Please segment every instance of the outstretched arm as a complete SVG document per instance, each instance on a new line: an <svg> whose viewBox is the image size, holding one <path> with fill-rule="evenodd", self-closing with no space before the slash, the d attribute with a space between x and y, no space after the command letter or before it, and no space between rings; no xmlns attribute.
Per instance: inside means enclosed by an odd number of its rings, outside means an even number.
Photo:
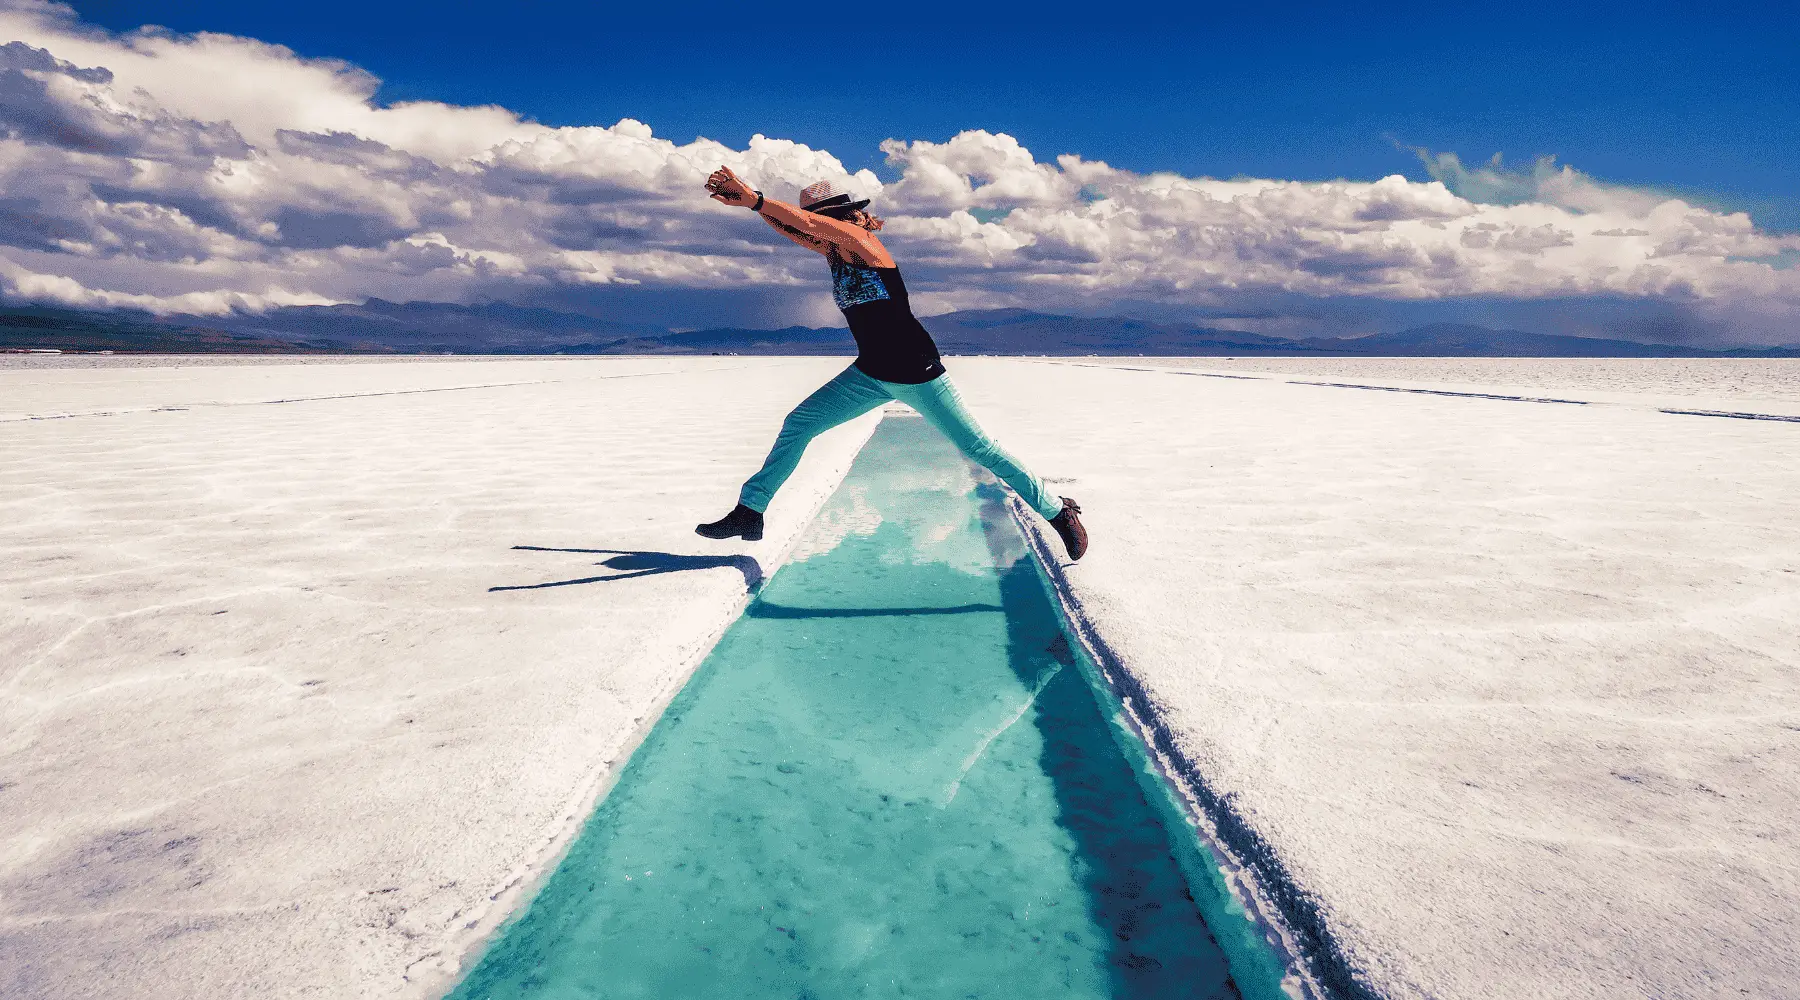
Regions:
<svg viewBox="0 0 1800 1000"><path fill-rule="evenodd" d="M790 240L800 246L824 254L829 254L833 248L833 244L798 228L779 221L766 213L759 213L764 222ZM764 208L769 207L766 198Z"/></svg>
<svg viewBox="0 0 1800 1000"><path fill-rule="evenodd" d="M804 210L788 204L765 198L759 212L771 226L797 244L823 254L835 253L846 261L868 267L892 267L895 263L877 238L862 227ZM711 175L706 185L713 199L725 204L755 207L758 197L749 185L724 166Z"/></svg>

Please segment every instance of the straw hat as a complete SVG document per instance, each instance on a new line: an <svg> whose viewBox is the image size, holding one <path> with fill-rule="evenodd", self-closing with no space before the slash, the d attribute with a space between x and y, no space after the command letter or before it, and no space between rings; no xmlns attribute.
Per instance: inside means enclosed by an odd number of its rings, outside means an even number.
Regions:
<svg viewBox="0 0 1800 1000"><path fill-rule="evenodd" d="M850 193L837 191L830 180L821 180L802 190L800 194L800 206L803 210L833 217L841 218L868 205L870 199L852 200Z"/></svg>

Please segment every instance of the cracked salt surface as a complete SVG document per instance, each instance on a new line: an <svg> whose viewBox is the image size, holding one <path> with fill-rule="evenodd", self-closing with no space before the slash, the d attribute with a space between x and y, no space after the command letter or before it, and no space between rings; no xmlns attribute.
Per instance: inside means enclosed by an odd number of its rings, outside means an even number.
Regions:
<svg viewBox="0 0 1800 1000"><path fill-rule="evenodd" d="M1026 384L1017 361L962 359L953 368L968 404L1023 462L1073 476L1095 547L1059 580L1073 617L1099 637L1182 780L1204 804L1229 847L1251 866L1340 995L1425 1000L1800 997L1800 783L1800 573L1800 466L1793 424L1661 414L1656 406L1779 413L1800 410L1800 364L1318 359L1249 359L1226 370L1258 378L1226 380L1042 363ZM1613 405L1570 406L1291 384L1297 373L1313 379L1578 399ZM1057 400L1058 419L1042 419L1043 400Z"/></svg>
<svg viewBox="0 0 1800 1000"><path fill-rule="evenodd" d="M835 486L873 420L821 437L781 497L767 539L710 562L690 525L733 490L791 403L842 366L837 360L736 361L732 372L710 358L215 365L0 371L0 412L23 414L159 407L184 411L0 424L0 998L418 997L448 981L458 955L495 925L577 826L619 760L745 602L746 573L773 569L812 510ZM406 392L503 381L535 384L458 391ZM300 397L287 405L220 405Z"/></svg>
<svg viewBox="0 0 1800 1000"><path fill-rule="evenodd" d="M1035 570L994 486L939 470L964 466L947 442L914 416L889 416L798 549L807 555L775 576L673 702L536 898L497 938L452 998L697 996L1280 997L1275 976L1233 983L1225 956L1201 919L1167 835L1079 670Z"/></svg>

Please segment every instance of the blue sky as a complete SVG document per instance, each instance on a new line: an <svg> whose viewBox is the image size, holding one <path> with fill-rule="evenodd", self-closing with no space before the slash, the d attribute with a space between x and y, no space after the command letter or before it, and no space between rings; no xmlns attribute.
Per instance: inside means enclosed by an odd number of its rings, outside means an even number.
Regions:
<svg viewBox="0 0 1800 1000"><path fill-rule="evenodd" d="M780 240L750 214L707 201L700 182L724 162L779 199L823 178L872 198L921 314L1000 307L1191 322L1274 335L1360 335L1434 321L1703 344L1800 343L1800 19L1758 7L1491 5L1452 12L1428 7L1110 8L983 13L984 7L641 5L627 14L601 5L342 2L279 4L0 0L0 301L201 315L369 300L529 304L670 327L837 324L819 261Z"/></svg>
<svg viewBox="0 0 1800 1000"><path fill-rule="evenodd" d="M877 144L885 138L943 140L967 128L1009 133L1042 156L1071 152L1130 170L1322 180L1428 175L1406 146L1523 163L1548 154L1604 181L1669 190L1714 207L1748 210L1766 230L1800 231L1800 19L1792 8L1752 4L1344 4L1218 5L1210 9L1091 6L980 14L974 5L743 5L642 4L410 2L314 0L304 4L250 4L217 0L103 0L73 4L87 21L122 31L153 22L182 32L219 31L285 44L305 56L344 58L383 78L382 99L496 103L550 125L603 125L632 116L679 143L700 135L740 147L756 131L829 149L851 167L884 168Z"/></svg>

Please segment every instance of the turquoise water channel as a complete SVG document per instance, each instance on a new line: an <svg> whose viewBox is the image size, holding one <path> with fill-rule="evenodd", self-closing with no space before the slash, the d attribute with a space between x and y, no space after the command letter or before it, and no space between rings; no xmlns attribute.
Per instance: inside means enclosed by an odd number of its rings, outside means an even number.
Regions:
<svg viewBox="0 0 1800 1000"><path fill-rule="evenodd" d="M788 565L761 591L666 711L531 904L501 930L452 998L805 998L1238 997L1224 954L1202 921L1168 836L1079 667L999 490L918 417L886 417Z"/></svg>

